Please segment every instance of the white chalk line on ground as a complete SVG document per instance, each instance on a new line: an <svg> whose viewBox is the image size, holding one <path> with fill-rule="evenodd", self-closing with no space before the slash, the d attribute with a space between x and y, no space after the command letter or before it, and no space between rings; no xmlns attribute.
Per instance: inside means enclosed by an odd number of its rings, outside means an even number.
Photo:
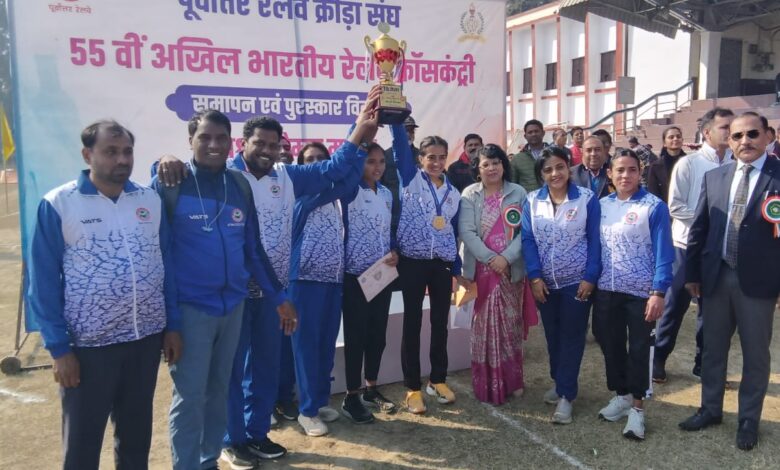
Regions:
<svg viewBox="0 0 780 470"><path fill-rule="evenodd" d="M525 427L521 422L499 411L496 407L486 403L478 402L480 406L489 411L492 416L503 421L513 428L523 433L530 440L534 443L542 446L554 453L557 456L573 467L582 470L591 470L591 468L566 452ZM461 384L450 379L448 383L461 394L467 393Z"/></svg>
<svg viewBox="0 0 780 470"><path fill-rule="evenodd" d="M0 396L6 396L19 401L23 403L42 403L46 401L44 398L36 396L36 395L21 393L10 390L4 388L0 388Z"/></svg>

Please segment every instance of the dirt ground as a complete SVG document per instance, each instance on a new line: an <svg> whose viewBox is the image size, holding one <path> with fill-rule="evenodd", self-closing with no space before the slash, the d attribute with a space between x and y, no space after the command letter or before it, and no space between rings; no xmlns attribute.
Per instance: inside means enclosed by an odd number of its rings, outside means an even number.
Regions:
<svg viewBox="0 0 780 470"><path fill-rule="evenodd" d="M526 395L497 408L474 400L469 370L456 372L448 380L458 395L457 403L445 407L429 401L429 413L422 417L403 412L391 416L379 415L376 423L357 427L344 419L332 424L329 436L308 439L295 423L283 423L270 437L290 449L287 457L263 464L263 468L350 469L392 469L573 468L780 468L780 366L774 362L761 425L759 448L747 453L735 448L737 385L726 393L724 424L698 433L682 433L676 424L694 412L699 402L700 384L690 373L693 355L695 315L688 315L668 366L669 382L656 388L655 398L647 404L647 440L638 444L621 437L622 424L598 421L596 415L611 396L606 389L602 354L592 339L588 342L580 379L580 396L575 403L574 424L554 427L548 420L554 408L542 402L542 395L550 386L542 327L535 327L525 347ZM0 377L0 469L56 469L60 464L60 410L57 388L48 369ZM3 194L0 190L0 301L0 356L13 353L21 260L17 214L5 215ZM170 403L171 383L166 368L161 366L155 403L155 422L150 467L156 469L171 468L167 429L167 409ZM20 356L25 365L50 362L37 335L31 335ZM738 382L741 366L738 337L734 337L728 380ZM102 457L103 468L112 468L111 432L109 424ZM382 387L387 396L400 402L405 391L399 383ZM780 348L775 340L771 353L777 358ZM339 406L342 395L332 397L332 406ZM17 208L13 192L10 203L12 213Z"/></svg>

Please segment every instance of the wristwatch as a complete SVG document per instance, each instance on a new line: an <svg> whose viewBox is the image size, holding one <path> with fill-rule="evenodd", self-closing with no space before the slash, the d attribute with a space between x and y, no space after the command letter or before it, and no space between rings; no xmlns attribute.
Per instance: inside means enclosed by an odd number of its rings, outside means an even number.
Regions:
<svg viewBox="0 0 780 470"><path fill-rule="evenodd" d="M649 291L649 293L650 296L656 296L662 298L666 297L665 296L665 292L657 290L653 290Z"/></svg>

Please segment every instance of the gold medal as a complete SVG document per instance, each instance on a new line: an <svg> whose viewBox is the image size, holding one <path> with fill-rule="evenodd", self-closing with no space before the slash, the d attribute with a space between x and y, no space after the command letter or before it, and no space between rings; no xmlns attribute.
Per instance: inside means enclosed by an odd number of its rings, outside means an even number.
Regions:
<svg viewBox="0 0 780 470"><path fill-rule="evenodd" d="M440 215L438 215L433 218L432 224L434 228L438 230L442 230L445 228L446 224L445 217Z"/></svg>

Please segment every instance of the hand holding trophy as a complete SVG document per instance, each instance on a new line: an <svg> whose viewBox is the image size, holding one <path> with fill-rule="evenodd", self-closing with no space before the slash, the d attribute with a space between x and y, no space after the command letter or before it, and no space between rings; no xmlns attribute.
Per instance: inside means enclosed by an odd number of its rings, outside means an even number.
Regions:
<svg viewBox="0 0 780 470"><path fill-rule="evenodd" d="M377 63L381 71L380 79L381 93L378 106L379 124L402 124L411 111L407 106L406 98L402 94L402 87L393 80L394 70L399 63L403 66L402 57L405 53L407 47L405 41L398 41L388 35L390 27L385 23L380 23L378 28L382 34L372 42L370 36L365 36L364 41L368 51L371 55L372 61Z"/></svg>

